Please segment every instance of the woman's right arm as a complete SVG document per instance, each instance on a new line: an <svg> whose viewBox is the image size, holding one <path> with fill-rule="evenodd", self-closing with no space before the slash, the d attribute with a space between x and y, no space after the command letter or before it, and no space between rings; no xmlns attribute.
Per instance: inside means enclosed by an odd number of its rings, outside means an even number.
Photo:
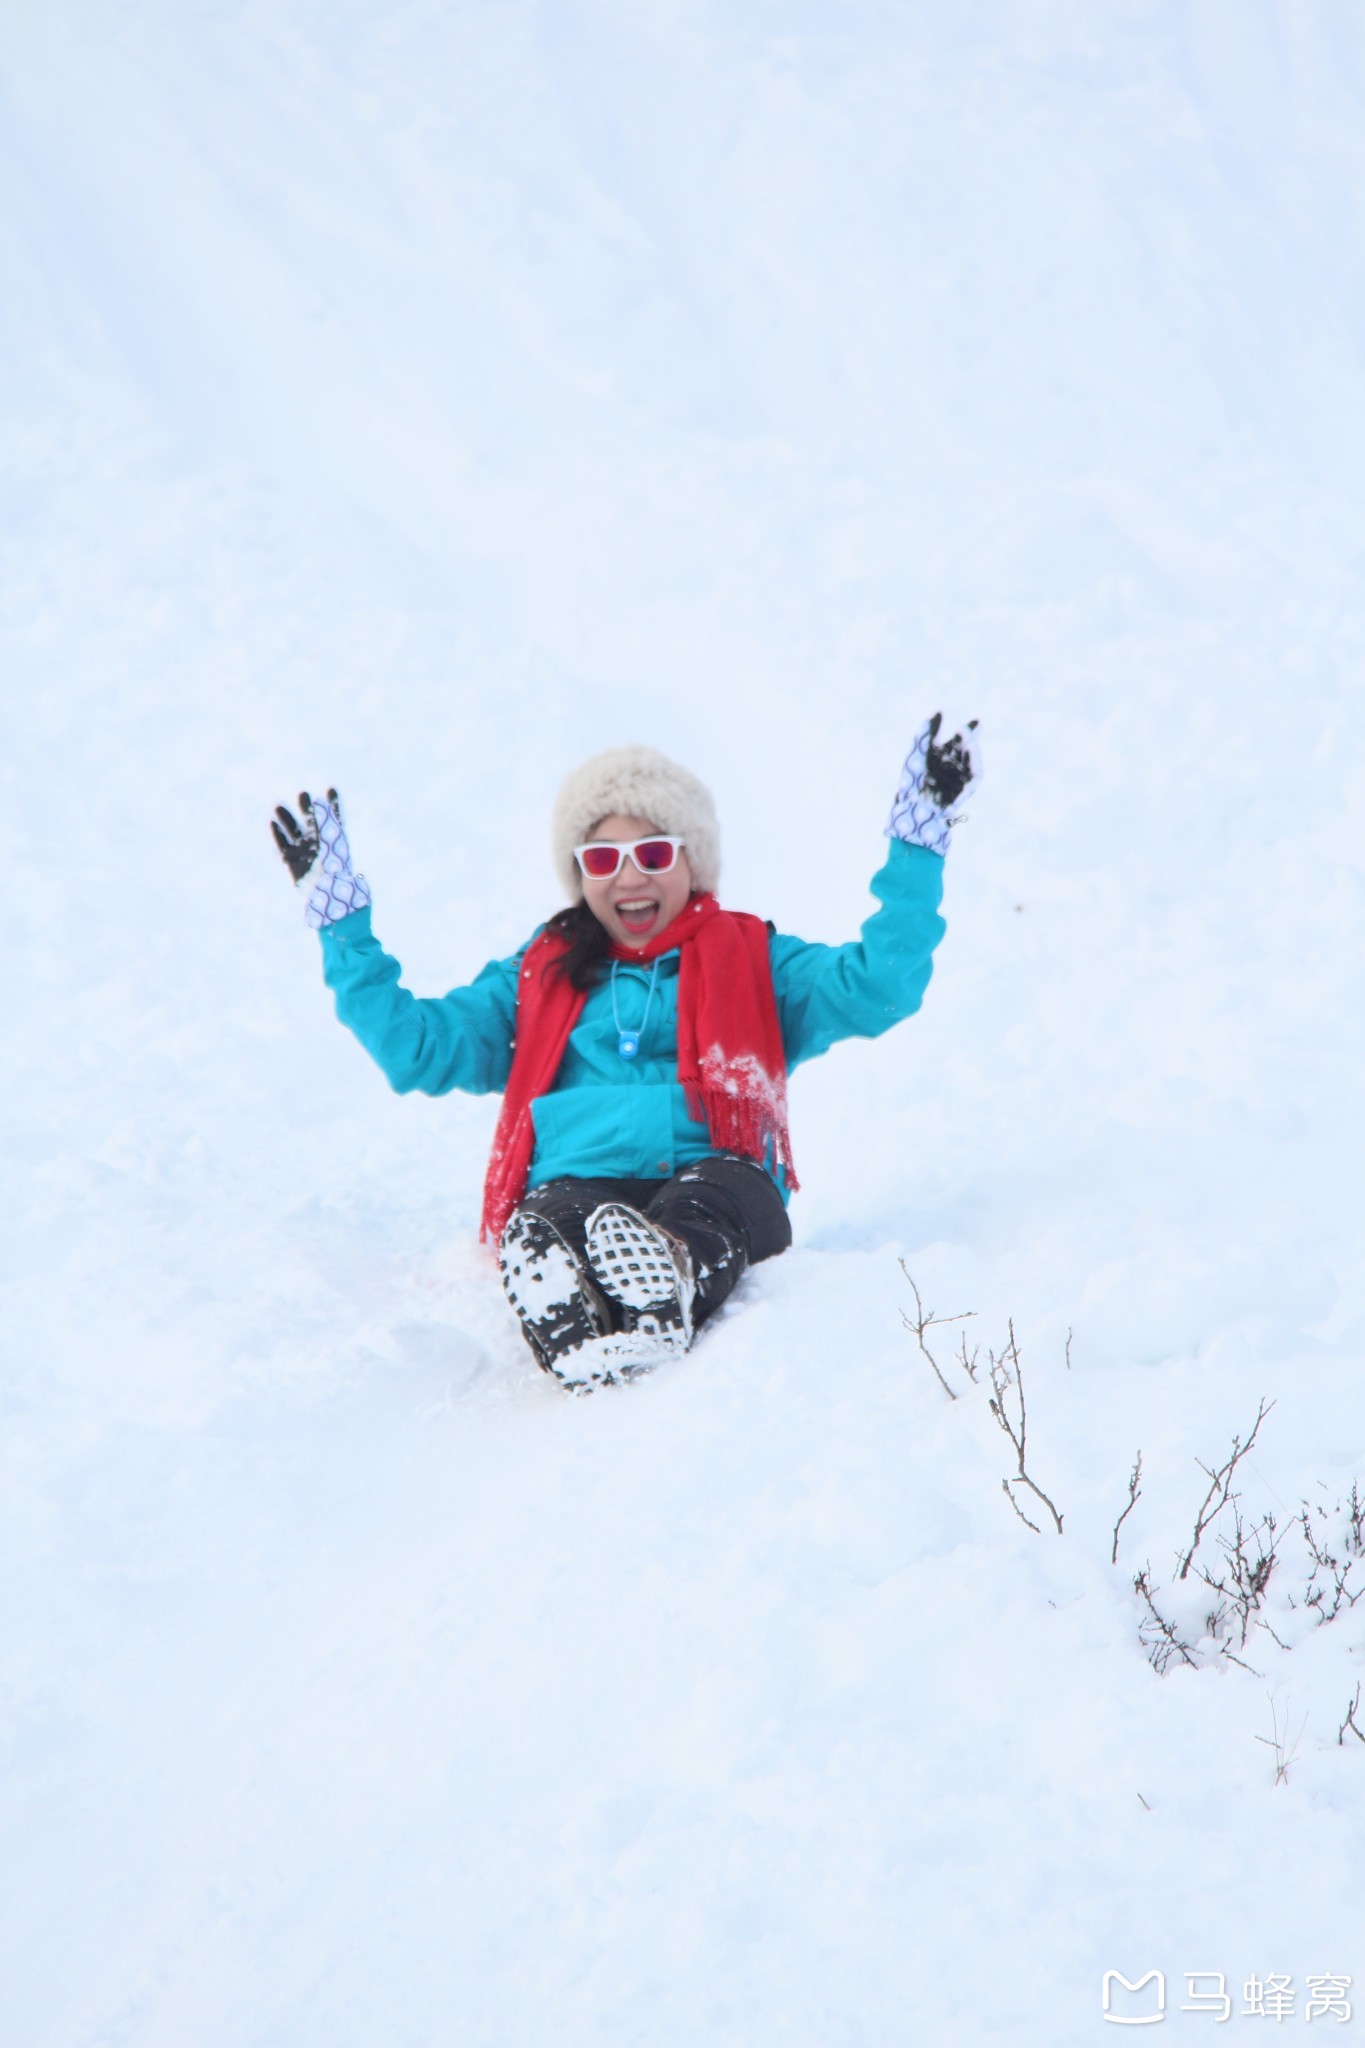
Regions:
<svg viewBox="0 0 1365 2048"><path fill-rule="evenodd" d="M439 998L418 998L401 984L401 967L373 935L369 906L321 927L325 982L335 992L337 1015L375 1059L396 1091L437 1095L458 1089L480 1094L504 1089L510 1071L520 957L489 963L469 986L455 989Z"/></svg>

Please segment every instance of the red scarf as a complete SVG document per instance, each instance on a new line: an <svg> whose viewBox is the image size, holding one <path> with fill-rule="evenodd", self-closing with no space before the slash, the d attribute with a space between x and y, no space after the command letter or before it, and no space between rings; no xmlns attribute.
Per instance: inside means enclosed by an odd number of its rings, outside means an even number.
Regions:
<svg viewBox="0 0 1365 2048"><path fill-rule="evenodd" d="M767 925L756 916L723 911L710 893L695 895L670 925L640 949L612 948L612 958L640 963L680 948L677 1068L691 1117L706 1121L713 1147L764 1161L769 1151L795 1190L786 1104L786 1066L772 982ZM534 1148L533 1101L551 1090L571 1034L587 998L562 975L548 972L569 946L565 936L545 929L528 947L521 967L513 1061L486 1175L481 1236L496 1242L525 1190Z"/></svg>

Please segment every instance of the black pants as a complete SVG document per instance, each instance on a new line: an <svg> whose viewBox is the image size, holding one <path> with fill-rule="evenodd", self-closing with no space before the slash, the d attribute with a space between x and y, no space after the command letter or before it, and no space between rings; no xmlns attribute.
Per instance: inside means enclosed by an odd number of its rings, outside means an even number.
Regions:
<svg viewBox="0 0 1365 2048"><path fill-rule="evenodd" d="M714 1154L690 1164L668 1179L584 1179L565 1176L532 1189L520 1204L550 1221L580 1258L585 1258L585 1222L602 1202L619 1201L634 1208L688 1245L697 1282L692 1321L699 1326L724 1301L749 1265L787 1250L793 1238L784 1203L767 1171L752 1160L732 1154Z"/></svg>

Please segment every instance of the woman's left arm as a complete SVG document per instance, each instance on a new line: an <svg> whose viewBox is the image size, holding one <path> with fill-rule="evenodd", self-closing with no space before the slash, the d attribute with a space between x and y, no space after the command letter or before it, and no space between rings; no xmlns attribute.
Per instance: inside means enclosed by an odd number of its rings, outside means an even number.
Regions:
<svg viewBox="0 0 1365 2048"><path fill-rule="evenodd" d="M770 942L774 987L789 1068L819 1054L843 1037L879 1035L919 1008L932 973L932 955L946 928L940 912L944 858L961 801L982 773L976 724L940 743L937 713L919 730L905 763L886 830L893 844L871 887L880 907L864 924L859 941L834 948L776 934Z"/></svg>

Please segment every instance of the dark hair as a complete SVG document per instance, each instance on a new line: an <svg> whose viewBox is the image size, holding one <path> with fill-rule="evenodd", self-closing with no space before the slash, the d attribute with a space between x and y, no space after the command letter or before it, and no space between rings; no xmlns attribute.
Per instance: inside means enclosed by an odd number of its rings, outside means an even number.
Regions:
<svg viewBox="0 0 1365 2048"><path fill-rule="evenodd" d="M580 899L576 904L557 913L548 920L545 929L568 940L566 949L553 964L553 972L564 976L575 990L585 992L592 988L609 955L611 939L606 927L598 920L585 901Z"/></svg>

